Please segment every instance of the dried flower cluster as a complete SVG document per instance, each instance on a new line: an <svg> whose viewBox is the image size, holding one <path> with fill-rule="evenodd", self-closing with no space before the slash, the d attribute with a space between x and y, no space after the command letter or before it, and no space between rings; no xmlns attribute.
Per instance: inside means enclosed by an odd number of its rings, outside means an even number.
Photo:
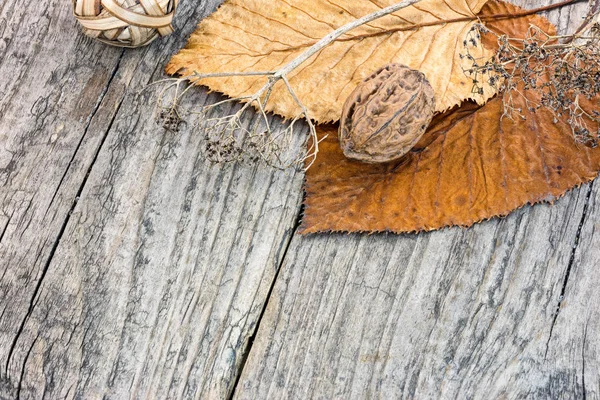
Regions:
<svg viewBox="0 0 600 400"><path fill-rule="evenodd" d="M287 151L293 147L291 143L294 137L296 119L282 129L276 129L268 119L263 106L258 106L258 114L254 112L248 103L243 105L236 111L229 113L223 111L221 107L212 105L204 108L199 119L204 134L205 154L208 160L217 163L244 162L254 163L261 162L276 168L285 168L297 161L290 160L285 157ZM222 105L233 100L229 99L217 104ZM251 117L247 119L243 117L246 112ZM210 115L212 110L216 116Z"/></svg>
<svg viewBox="0 0 600 400"><path fill-rule="evenodd" d="M504 35L497 35L479 23L470 31L463 43L466 52L460 56L470 65L462 69L473 80L473 93L483 93L483 84L489 84L497 88L503 95L505 116L525 118L526 112L534 113L541 108L549 109L557 120L563 118L572 128L575 139L579 142L591 147L597 146L600 139L600 131L597 127L600 120L600 103L595 110L584 110L580 105L580 99L584 97L590 100L600 94L600 27L594 24L588 36L551 36L532 25L525 38L511 38ZM471 54L470 48L481 46L481 37L486 34L496 35L499 48L494 57L489 60L477 60ZM514 107L514 96L523 96L528 109ZM527 94L533 90L535 95Z"/></svg>
<svg viewBox="0 0 600 400"><path fill-rule="evenodd" d="M305 128L298 122L307 120L309 137L314 138L314 125L311 120L306 118L306 110L299 102L284 76L283 79L291 95L302 107L302 112L282 126L275 127L267 115L266 106L275 80L270 78L264 88L252 96L241 98L230 98L202 107L193 107L193 110L187 110L182 105L182 101L187 91L193 86L188 83L189 77L159 80L154 84L167 83L159 93L157 101L158 121L167 131L179 132L181 125L189 122L189 115L196 115L198 124L204 134L204 156L210 161L217 163L247 162L252 163L262 162L272 167L284 169L293 166L302 166L306 158L313 158L316 153L315 146L309 146L307 155L301 156L290 154L296 146L291 143L296 140L306 140ZM221 76L246 75L245 74L209 74ZM272 73L247 73L254 75L272 75ZM200 79L201 75L195 75L191 78Z"/></svg>

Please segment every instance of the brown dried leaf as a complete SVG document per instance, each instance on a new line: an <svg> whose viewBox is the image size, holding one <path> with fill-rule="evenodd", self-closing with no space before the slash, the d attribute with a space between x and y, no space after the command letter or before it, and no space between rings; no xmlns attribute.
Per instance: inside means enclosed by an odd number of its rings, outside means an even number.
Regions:
<svg viewBox="0 0 600 400"><path fill-rule="evenodd" d="M306 193L304 218L301 229L303 233L326 231L380 231L403 232L433 230L452 225L466 226L494 216L502 216L528 203L552 201L570 189L594 178L600 167L600 149L590 149L577 144L573 139L570 127L564 121L554 124L548 112L539 112L528 116L527 120L513 121L507 118L500 120L503 110L502 100L496 97L481 108L471 103L437 118L423 140L432 142L426 147L419 145L403 160L396 163L373 165L352 161L344 157L337 141L337 124L319 127L320 135L329 135L321 144L317 160L307 172L305 189Z"/></svg>
<svg viewBox="0 0 600 400"><path fill-rule="evenodd" d="M358 28L324 49L294 71L288 77L299 98L307 107L312 118L319 122L338 121L344 101L360 81L383 65L390 63L402 63L425 74L434 89L436 96L436 111L444 111L472 97L472 84L463 73L459 52L464 51L462 42L474 21L455 22L352 40L352 37L384 31L394 28L409 28L416 24L475 16L488 0L423 0L417 4ZM172 58L166 69L167 73L187 75L192 73L264 71L273 71L283 66L331 31L360 17L397 2L397 0L228 0L214 14L202 21L185 48ZM264 77L203 78L201 84L232 97L240 97L253 94L267 81ZM293 118L300 110L279 81L267 109L288 118ZM493 95L493 89L488 87L484 96L475 95L474 100L482 103ZM489 57L491 53L480 48L474 56Z"/></svg>
<svg viewBox="0 0 600 400"><path fill-rule="evenodd" d="M317 160L307 172L306 185L305 213L302 228L303 233L326 231L383 231L402 232L432 230L453 225L466 226L494 216L502 216L528 203L552 201L574 187L595 178L600 167L600 148L591 149L575 142L570 126L565 121L554 122L554 117L550 111L542 109L526 115L527 119L502 117L504 110L502 98L494 98L482 107L468 103L457 109L436 117L422 139L406 158L397 163L370 165L345 159L337 142L337 125L321 126L319 135L329 135L321 144ZM497 32L509 32L512 37L523 37L530 22L551 32L551 25L538 17L528 17L513 21L503 21L488 25ZM524 98L515 95L514 106L527 110ZM589 110L599 103L597 98L593 103L579 99L582 107ZM535 92L525 92L528 100L537 101Z"/></svg>

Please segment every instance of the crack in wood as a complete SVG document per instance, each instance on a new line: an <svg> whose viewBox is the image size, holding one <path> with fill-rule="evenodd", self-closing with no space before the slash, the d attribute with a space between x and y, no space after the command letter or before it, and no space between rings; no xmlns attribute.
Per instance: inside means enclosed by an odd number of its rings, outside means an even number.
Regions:
<svg viewBox="0 0 600 400"><path fill-rule="evenodd" d="M1 243L7 230L12 218L12 213L11 215L7 217L7 220L3 228L1 232L0 230L0 243Z"/></svg>
<svg viewBox="0 0 600 400"><path fill-rule="evenodd" d="M545 361L549 350L550 342L552 338L553 331L563 302L565 297L566 289L574 263L576 253L579 243L583 226L587 216L591 196L594 183L592 180L587 187L584 205L572 248L569 260L565 273L556 309L552 321L544 355L544 359Z"/></svg>
<svg viewBox="0 0 600 400"><path fill-rule="evenodd" d="M83 142L86 137L92 122L95 116L100 108L105 97L119 69L123 57L126 51L122 50L120 55L110 76L104 88L98 97L96 104L87 121L82 134L62 176L44 214L44 218L46 217L66 177L80 149Z"/></svg>
<svg viewBox="0 0 600 400"><path fill-rule="evenodd" d="M94 157L87 170L76 194L62 224L58 234L53 244L47 259L44 264L39 279L37 280L35 288L31 297L28 309L10 346L5 365L5 373L8 377L9 366L18 341L25 327L27 321L31 315L35 307L35 301L39 293L42 284L70 219L75 207L88 179L90 173L94 165L117 115L123 101L122 97L114 111L113 115L95 152ZM124 51L122 51L117 63L116 67L106 85L106 89L102 96L107 92L118 70ZM66 174L79 148L80 142L77 147L72 159L69 163L65 174ZM98 105L93 111L90 118L90 122L100 107ZM87 132L88 124L82 137L82 141Z"/></svg>
<svg viewBox="0 0 600 400"><path fill-rule="evenodd" d="M298 211L294 225L284 237L285 241L281 244L284 250L272 280L259 316L256 322L255 328L248 340L248 343L241 357L240 365L237 370L235 380L231 388L230 395L226 398L229 400L233 400L236 394L241 376L247 361L249 355L251 351L265 313L271 299L273 290L278 280L279 274L286 259L287 254L291 246L292 240L298 229L301 223L304 208L303 204Z"/></svg>

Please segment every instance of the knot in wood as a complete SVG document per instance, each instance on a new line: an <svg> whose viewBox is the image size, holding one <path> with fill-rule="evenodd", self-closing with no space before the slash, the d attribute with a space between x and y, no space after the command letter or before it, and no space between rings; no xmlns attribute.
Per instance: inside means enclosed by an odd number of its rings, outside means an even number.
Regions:
<svg viewBox="0 0 600 400"><path fill-rule="evenodd" d="M73 13L83 28L84 34L108 44L121 47L138 47L148 44L159 36L165 36L173 32L171 24L179 0L73 0Z"/></svg>
<svg viewBox="0 0 600 400"><path fill-rule="evenodd" d="M424 133L432 119L435 108L434 91L423 73L401 64L388 64L361 82L346 100L343 108L338 135L341 147L346 157L369 163L379 163L392 161L400 158L414 146Z"/></svg>

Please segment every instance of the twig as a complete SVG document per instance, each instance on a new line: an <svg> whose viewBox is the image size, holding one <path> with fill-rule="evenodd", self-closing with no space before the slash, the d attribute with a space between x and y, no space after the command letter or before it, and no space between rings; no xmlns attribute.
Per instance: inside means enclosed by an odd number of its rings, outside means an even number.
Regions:
<svg viewBox="0 0 600 400"><path fill-rule="evenodd" d="M268 77L267 83L252 95L230 99L225 101L244 101L245 105L233 115L212 119L204 122L214 122L213 126L208 128L213 136L221 136L216 140L209 140L209 146L208 153L218 160L223 160L224 155L233 156L236 161L240 156L240 148L236 145L240 140L239 135L256 138L262 135L258 131L259 119L250 130L244 129L241 121L244 114L252 104L257 108L266 127L263 134L271 138L263 138L262 142L253 146L258 153L258 157L252 157L266 159L264 152L271 153L278 158L278 151L270 151L271 147L278 148L275 140L278 136L273 135L266 113L266 106L275 84L282 79L287 90L301 111L297 116L293 118L289 126L291 130L284 135L284 140L291 140L294 124L300 119L305 119L308 125L311 142L307 155L296 161L303 162L310 159L305 168L309 168L314 162L319 150L319 139L316 132L316 128L306 107L296 95L288 80L287 75L320 51L351 30L419 2L421 0L405 0L357 19L336 29L312 45L283 67L274 71L246 72L224 72L200 74L196 73L177 79L162 92L160 98L166 90L175 87L176 92L166 115L165 119L171 126L181 116L178 110L179 100L187 89L180 94L179 89L180 82L189 80L196 83L203 79L210 78L241 76L263 76Z"/></svg>
<svg viewBox="0 0 600 400"><path fill-rule="evenodd" d="M589 0L589 7L588 12L586 16L583 21L574 33L576 35L583 33L587 31L596 23L600 23L600 0ZM574 39L568 38L564 43L569 43Z"/></svg>
<svg viewBox="0 0 600 400"><path fill-rule="evenodd" d="M454 23L474 21L484 22L487 21L496 21L519 18L563 7L580 2L585 0L567 0L554 4L533 9L525 10L514 13L502 13L486 15L479 15L426 22L393 28L383 29L380 31L362 34L341 38L334 39L337 42L342 42L357 41L368 38L392 34L398 32L413 31L421 28ZM291 50L295 50L305 48L318 43L313 41L302 44L275 51L283 51L287 52ZM600 0L590 0L593 1L600 1Z"/></svg>
<svg viewBox="0 0 600 400"><path fill-rule="evenodd" d="M386 29L381 31L338 39L337 41L349 41L360 40L366 38L392 34L392 33L404 31L410 31L426 27L462 22L474 21L478 21L482 22L487 21L497 21L507 19L519 18L558 8L582 1L580 0L566 0L561 2L554 4L533 9L520 11L515 13L505 13L458 18L421 23L403 27Z"/></svg>

